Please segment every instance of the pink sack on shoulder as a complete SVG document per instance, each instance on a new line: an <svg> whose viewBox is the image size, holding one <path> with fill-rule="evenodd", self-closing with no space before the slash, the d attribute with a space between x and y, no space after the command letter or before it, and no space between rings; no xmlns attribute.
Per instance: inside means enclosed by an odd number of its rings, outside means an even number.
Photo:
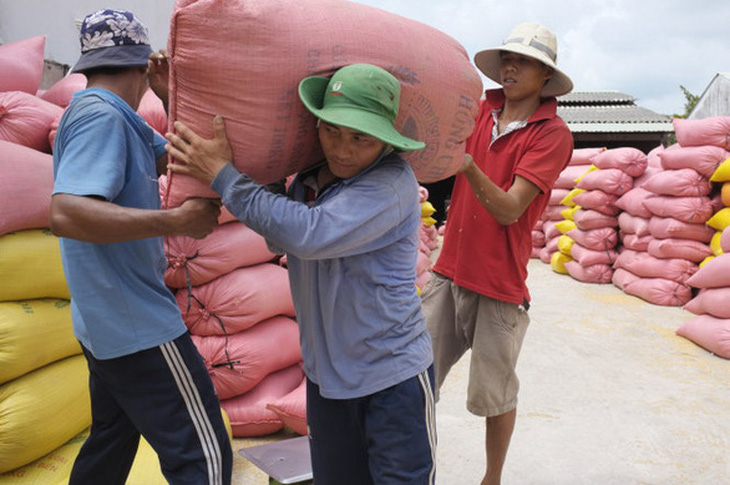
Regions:
<svg viewBox="0 0 730 485"><path fill-rule="evenodd" d="M83 74L77 73L73 73L66 76L54 84L39 97L44 100L52 103L65 109L69 105L74 93L81 90L85 89L87 84L87 78Z"/></svg>
<svg viewBox="0 0 730 485"><path fill-rule="evenodd" d="M461 165L467 138L472 132L482 90L481 79L464 48L453 38L427 25L370 6L336 0L177 0L172 18L168 48L171 57L170 100L169 114L171 119L180 120L205 137L212 136L212 120L216 114L224 117L237 168L261 183L273 182L319 162L323 158L316 134L315 117L306 110L297 95L299 81L308 76L331 76L338 68L355 63L370 63L386 69L401 82L402 90L396 128L406 136L426 142L426 149L404 154L421 182L432 182L452 176ZM168 205L191 195L210 195L210 188L187 177L174 175Z"/></svg>

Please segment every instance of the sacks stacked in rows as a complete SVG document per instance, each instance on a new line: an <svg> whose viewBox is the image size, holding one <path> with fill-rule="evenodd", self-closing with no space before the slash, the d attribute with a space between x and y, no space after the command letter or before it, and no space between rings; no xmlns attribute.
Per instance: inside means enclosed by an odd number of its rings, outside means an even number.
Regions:
<svg viewBox="0 0 730 485"><path fill-rule="evenodd" d="M166 284L176 290L176 297L184 319L207 366L222 405L230 419L234 436L255 436L273 433L283 428L285 423L275 411L267 409L267 405L286 396L297 388L303 381L298 329L286 269L272 261L277 257L270 252L263 237L238 221L222 223L206 239L198 240L183 236L166 237L168 267L165 277Z"/></svg>
<svg viewBox="0 0 730 485"><path fill-rule="evenodd" d="M560 252L558 243L562 235L575 226L571 219L571 211L576 204L571 201L572 196L571 192L575 187L576 181L591 168L590 159L605 149L601 148L575 149L568 165L559 175L552 189L549 202L539 221L533 229L532 235L533 247L533 257L538 258L545 264L552 264L554 270L559 273L568 274L562 264L570 257L564 253L558 254ZM564 212L567 206L569 212ZM562 242L566 242L564 237Z"/></svg>
<svg viewBox="0 0 730 485"><path fill-rule="evenodd" d="M572 217L576 227L565 234L571 239L570 250L570 261L565 261L565 268L573 278L583 282L596 283L610 283L613 275L613 264L616 259L617 231L620 219L619 214L620 210L616 203L618 199L632 189L635 177L640 177L645 172L648 163L647 156L638 149L626 147L603 151L591 158L592 165L595 169L585 173L577 183L571 200L575 205Z"/></svg>
<svg viewBox="0 0 730 485"><path fill-rule="evenodd" d="M45 37L36 37L0 46L0 148L0 292L0 447L0 473L9 472L37 460L65 443L89 426L90 414L87 383L88 373L80 347L72 332L69 296L62 269L58 239L47 230L53 178L48 136L52 120L62 109L35 96L42 76ZM60 473L43 475L58 480L66 478L69 468L57 463Z"/></svg>

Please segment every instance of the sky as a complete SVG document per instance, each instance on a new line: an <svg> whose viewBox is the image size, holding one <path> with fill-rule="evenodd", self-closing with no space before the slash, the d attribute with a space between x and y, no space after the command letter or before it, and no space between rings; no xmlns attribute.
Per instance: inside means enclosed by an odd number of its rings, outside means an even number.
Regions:
<svg viewBox="0 0 730 485"><path fill-rule="evenodd" d="M499 46L515 24L522 22L538 22L552 30L558 37L558 67L572 78L575 91L618 91L634 97L638 105L661 114L684 114L686 99L680 87L684 86L692 94L700 96L718 72L730 72L730 0L451 0L447 2L422 0L357 0L358 3L370 5L432 26L448 34L463 45L471 58L481 49ZM494 83L484 78L485 87L497 87Z"/></svg>

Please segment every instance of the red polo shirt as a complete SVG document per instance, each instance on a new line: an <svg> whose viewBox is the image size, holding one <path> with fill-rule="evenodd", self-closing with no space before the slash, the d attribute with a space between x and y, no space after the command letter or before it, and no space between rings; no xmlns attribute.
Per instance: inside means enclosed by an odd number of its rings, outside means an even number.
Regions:
<svg viewBox="0 0 730 485"><path fill-rule="evenodd" d="M459 173L455 180L442 248L434 271L450 278L459 286L502 301L518 304L531 299L525 283L532 244L531 231L547 204L553 184L570 159L573 147L572 136L566 124L557 115L557 101L554 97L544 99L525 127L499 137L491 144L493 124L492 110L504 107L504 95L501 89L487 91L481 104L474 131L467 142L466 151L472 155L476 164L496 184L506 191L512 186L516 175L522 176L542 190L516 222L506 226L500 225L488 211L481 206L464 175Z"/></svg>

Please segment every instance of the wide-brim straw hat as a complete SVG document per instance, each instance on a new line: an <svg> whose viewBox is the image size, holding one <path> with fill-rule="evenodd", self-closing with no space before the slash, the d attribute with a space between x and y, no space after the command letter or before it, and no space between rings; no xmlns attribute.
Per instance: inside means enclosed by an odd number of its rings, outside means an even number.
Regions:
<svg viewBox="0 0 730 485"><path fill-rule="evenodd" d="M474 57L475 64L488 78L499 84L502 83L500 73L500 52L512 52L535 59L546 65L554 70L554 74L546 83L541 92L542 97L560 96L569 93L573 88L573 81L557 67L557 40L554 34L547 28L537 23L521 23L514 27L501 46L480 51Z"/></svg>
<svg viewBox="0 0 730 485"><path fill-rule="evenodd" d="M315 76L305 78L300 82L298 90L300 98L307 109L316 117L328 123L359 131L375 138L399 151L419 150L425 147L425 143L408 138L402 135L395 129L394 124L398 111L400 99L400 84L395 77L382 68L368 64L353 64L340 68L331 78Z"/></svg>

